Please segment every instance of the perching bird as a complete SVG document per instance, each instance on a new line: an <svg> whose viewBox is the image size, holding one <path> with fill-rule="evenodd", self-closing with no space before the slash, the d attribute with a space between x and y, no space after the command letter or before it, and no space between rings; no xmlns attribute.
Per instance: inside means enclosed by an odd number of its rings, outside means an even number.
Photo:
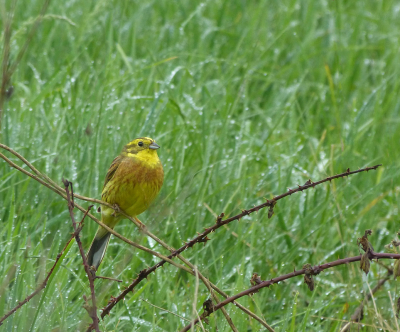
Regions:
<svg viewBox="0 0 400 332"><path fill-rule="evenodd" d="M152 138L142 137L134 140L127 144L123 149L120 155L114 159L107 173L102 192L102 200L113 205L117 205L122 210L131 217L135 217L145 211L156 197L160 190L163 183L164 175L162 165L156 151L159 147ZM99 226L96 234L87 255L88 264L97 270L103 258L109 242L111 233ZM117 213L114 209L104 206L101 208L102 214L101 221L112 229L124 216Z"/></svg>

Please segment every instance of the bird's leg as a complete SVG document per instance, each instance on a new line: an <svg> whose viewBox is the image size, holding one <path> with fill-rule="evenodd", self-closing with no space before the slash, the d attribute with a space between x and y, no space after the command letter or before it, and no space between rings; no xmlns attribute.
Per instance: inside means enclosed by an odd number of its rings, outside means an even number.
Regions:
<svg viewBox="0 0 400 332"><path fill-rule="evenodd" d="M134 217L135 220L139 223L139 227L141 231L145 231L146 229L145 223L144 225L137 217Z"/></svg>
<svg viewBox="0 0 400 332"><path fill-rule="evenodd" d="M95 279L97 278L96 273L96 268L94 266L90 266L89 269L90 273L91 273L93 278Z"/></svg>
<svg viewBox="0 0 400 332"><path fill-rule="evenodd" d="M116 204L113 204L114 211L111 215L115 217L119 214L121 210L120 209L119 205L115 203Z"/></svg>

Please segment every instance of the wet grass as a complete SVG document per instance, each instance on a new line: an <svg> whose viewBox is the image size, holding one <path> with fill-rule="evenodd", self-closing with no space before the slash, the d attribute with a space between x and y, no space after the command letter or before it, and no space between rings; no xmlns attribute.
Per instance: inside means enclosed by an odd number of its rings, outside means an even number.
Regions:
<svg viewBox="0 0 400 332"><path fill-rule="evenodd" d="M206 246L198 245L184 254L207 278L231 295L250 287L249 279L255 270L265 279L299 269L306 263L320 263L358 254L356 241L368 227L374 231L371 241L376 251L382 251L398 231L400 134L399 127L399 6L396 1L251 2L218 0L213 2L115 1L51 3L45 19L12 80L16 91L6 108L2 124L2 140L60 184L62 176L72 181L76 192L99 199L107 167L127 142L142 135L154 137L161 146L159 154L165 169L165 182L157 202L140 217L157 236L176 248L215 221L213 213L234 214L310 179L315 180L350 169L382 163L380 171L354 175L280 201L271 220L264 210L218 230ZM71 234L72 229L65 200L0 162L0 316L37 288ZM375 263L366 278L355 264L330 270L317 277L316 291L310 292L299 277L239 300L279 331L340 331L341 319L348 320L368 290L387 272ZM101 323L101 331L176 331L186 321L154 307L150 303L191 319L195 285L194 277L167 265L145 281ZM48 288L6 321L0 331L81 331L90 320L82 307L82 293L90 294L77 246L72 246ZM98 279L96 286L99 303L105 306L111 295L116 295L144 268L158 261L113 238L100 271L102 275L123 279L122 285ZM375 297L376 306L367 304L363 322L377 327L364 327L362 331L396 330L388 290L395 301L397 286L392 280ZM23 43L32 19L38 15L41 1L18 2L13 25L12 56ZM115 228L121 234L165 254L165 249L139 234L130 221L123 221ZM239 331L262 331L262 327L233 306L226 307ZM220 311L211 318L208 330L230 331ZM81 235L87 249L98 226L88 219ZM197 308L210 296L205 287L200 284Z"/></svg>

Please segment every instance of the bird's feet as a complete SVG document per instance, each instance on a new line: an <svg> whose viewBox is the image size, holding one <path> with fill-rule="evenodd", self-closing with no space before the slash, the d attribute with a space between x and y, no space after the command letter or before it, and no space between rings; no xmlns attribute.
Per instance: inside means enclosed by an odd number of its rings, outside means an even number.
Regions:
<svg viewBox="0 0 400 332"><path fill-rule="evenodd" d="M144 231L143 232L147 229L145 225L146 224L143 224L136 216L135 219L139 224L139 227L140 231Z"/></svg>
<svg viewBox="0 0 400 332"><path fill-rule="evenodd" d="M119 205L115 203L114 205L113 203L113 207L114 211L111 215L115 217L119 214L121 210L120 209Z"/></svg>
<svg viewBox="0 0 400 332"><path fill-rule="evenodd" d="M94 280L95 278L96 280L96 270L95 266L89 266L89 271L91 274Z"/></svg>

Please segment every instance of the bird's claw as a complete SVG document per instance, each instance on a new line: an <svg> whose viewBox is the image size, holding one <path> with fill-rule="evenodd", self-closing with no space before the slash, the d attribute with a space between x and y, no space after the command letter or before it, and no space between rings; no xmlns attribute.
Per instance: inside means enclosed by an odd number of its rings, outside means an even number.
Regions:
<svg viewBox="0 0 400 332"><path fill-rule="evenodd" d="M115 217L119 214L121 210L120 209L119 205L115 203L114 205L113 203L113 207L114 211L111 215Z"/></svg>
<svg viewBox="0 0 400 332"><path fill-rule="evenodd" d="M139 228L140 231L145 232L147 229L146 225L141 222L137 217L134 217L134 219L135 219L137 223L136 224Z"/></svg>
<svg viewBox="0 0 400 332"><path fill-rule="evenodd" d="M143 231L143 233L146 229L145 223L144 225L143 223L139 221L139 227L140 231Z"/></svg>

